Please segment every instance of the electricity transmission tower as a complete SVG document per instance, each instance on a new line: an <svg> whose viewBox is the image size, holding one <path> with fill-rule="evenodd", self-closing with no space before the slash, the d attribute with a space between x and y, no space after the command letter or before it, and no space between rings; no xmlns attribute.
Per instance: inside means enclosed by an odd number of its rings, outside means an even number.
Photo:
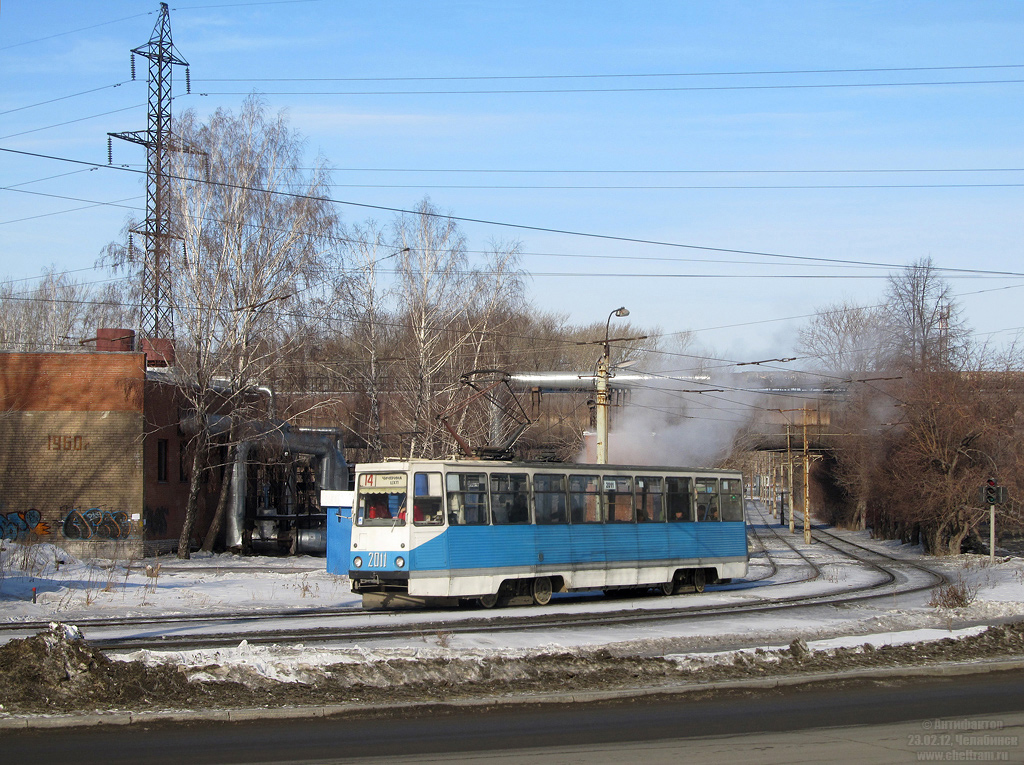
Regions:
<svg viewBox="0 0 1024 765"><path fill-rule="evenodd" d="M141 270L141 299L140 332L144 338L173 338L173 321L171 308L167 300L169 280L168 247L172 237L170 197L169 152L173 150L187 150L171 135L172 67L176 65L188 67L188 63L177 53L172 41L167 3L161 2L157 21L148 43L132 49L132 79L135 80L135 54L149 59L148 84L148 128L144 131L109 133L110 136L145 146L147 150L147 168L146 172L147 202L144 228L136 232L144 236L146 243L145 255ZM186 91L190 93L190 76L186 67ZM108 162L112 161L112 150L108 136Z"/></svg>

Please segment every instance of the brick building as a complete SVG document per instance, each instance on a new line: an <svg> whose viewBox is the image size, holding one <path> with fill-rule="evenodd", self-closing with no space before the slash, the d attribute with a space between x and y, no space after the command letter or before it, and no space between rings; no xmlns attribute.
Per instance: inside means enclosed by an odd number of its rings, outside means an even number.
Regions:
<svg viewBox="0 0 1024 765"><path fill-rule="evenodd" d="M40 538L63 547L75 556L136 557L176 547L183 518L189 478L188 438L179 431L179 402L176 388L151 374L147 380L146 354L135 352L39 353L0 352L0 538L15 540ZM207 515L217 499L213 480L200 495L200 515ZM198 519L197 528L205 528L203 517Z"/></svg>

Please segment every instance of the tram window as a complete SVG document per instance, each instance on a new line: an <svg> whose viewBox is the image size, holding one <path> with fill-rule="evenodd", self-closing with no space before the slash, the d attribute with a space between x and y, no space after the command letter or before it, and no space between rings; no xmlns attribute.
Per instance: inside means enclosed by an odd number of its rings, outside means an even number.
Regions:
<svg viewBox="0 0 1024 765"><path fill-rule="evenodd" d="M490 477L490 490L493 524L530 524L528 478L527 474L516 474L492 473Z"/></svg>
<svg viewBox="0 0 1024 765"><path fill-rule="evenodd" d="M566 491L566 479L564 475L537 473L533 477L536 524L564 524L568 522Z"/></svg>
<svg viewBox="0 0 1024 765"><path fill-rule="evenodd" d="M406 516L406 492L407 476L401 473L390 474L362 474L358 476L358 494L356 516L356 526L401 526L405 524Z"/></svg>
<svg viewBox="0 0 1024 765"><path fill-rule="evenodd" d="M603 519L601 504L602 498L601 492L600 477L595 475L570 475L569 480L569 498L571 522L574 524L601 523Z"/></svg>
<svg viewBox="0 0 1024 765"><path fill-rule="evenodd" d="M701 522L720 521L719 508L718 480L713 478L699 478L695 481L697 513L697 520Z"/></svg>
<svg viewBox="0 0 1024 765"><path fill-rule="evenodd" d="M485 473L447 473L446 478L448 505L448 524L453 525L488 525L487 498L487 478Z"/></svg>
<svg viewBox="0 0 1024 765"><path fill-rule="evenodd" d="M721 481L721 515L723 521L743 521L743 501L741 481L737 479L723 479Z"/></svg>
<svg viewBox="0 0 1024 765"><path fill-rule="evenodd" d="M628 476L603 476L603 488L606 501L607 513L607 520L611 523L632 523L634 519L633 510L632 477Z"/></svg>
<svg viewBox="0 0 1024 765"><path fill-rule="evenodd" d="M413 519L414 525L443 525L442 500L442 482L440 473L423 473L419 472L414 474Z"/></svg>
<svg viewBox="0 0 1024 765"><path fill-rule="evenodd" d="M690 478L668 477L666 481L666 491L665 495L667 515L670 522L690 522L694 521L691 499Z"/></svg>
<svg viewBox="0 0 1024 765"><path fill-rule="evenodd" d="M664 522L665 518L664 507L664 485L662 477L653 477L637 476L635 480L635 493L636 515L637 522Z"/></svg>

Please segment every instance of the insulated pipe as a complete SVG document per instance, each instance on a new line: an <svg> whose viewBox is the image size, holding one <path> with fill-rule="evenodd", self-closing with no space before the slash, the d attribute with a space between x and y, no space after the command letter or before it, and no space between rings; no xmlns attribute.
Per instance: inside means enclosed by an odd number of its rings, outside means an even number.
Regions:
<svg viewBox="0 0 1024 765"><path fill-rule="evenodd" d="M213 436L222 435L229 432L230 428L230 417L223 415L206 415L208 431L209 435ZM198 417L193 413L184 418L180 422L180 426L183 432L189 435L194 435L200 431L200 422Z"/></svg>
<svg viewBox="0 0 1024 765"><path fill-rule="evenodd" d="M241 424L243 439L238 443L231 473L230 499L225 521L225 543L228 549L242 547L247 491L247 463L252 447L263 445L277 446L280 450L312 455L317 458L317 480L321 489L344 490L348 488L349 471L344 456L341 430L334 428L294 429L288 424L275 421L252 421ZM223 415L207 415L207 426L211 435L222 435L230 431L230 417ZM196 433L201 425L194 415L181 420L182 430L187 433Z"/></svg>
<svg viewBox="0 0 1024 765"><path fill-rule="evenodd" d="M585 372L546 372L512 373L508 377L513 387L520 389L537 388L565 391L577 391L596 390L600 377L592 371ZM615 374L609 378L609 387L618 387L623 388L665 380L705 383L711 381L708 375L652 375L618 370L613 366L611 370Z"/></svg>
<svg viewBox="0 0 1024 765"><path fill-rule="evenodd" d="M308 432L304 430L292 430L289 426L267 433L260 439L272 444L276 444L280 449L319 457L318 479L321 489L332 490L346 490L348 482L348 470L340 444L341 436L339 431L329 432Z"/></svg>
<svg viewBox="0 0 1024 765"><path fill-rule="evenodd" d="M231 487L230 502L225 521L225 544L228 550L242 548L247 484L247 469L248 455L252 445L252 441L241 441L236 448L235 459L231 475Z"/></svg>
<svg viewBox="0 0 1024 765"><path fill-rule="evenodd" d="M273 389L268 386L257 386L257 390L258 390L267 394L269 400L268 405L268 415L271 420L276 420L277 415L276 412L276 398Z"/></svg>
<svg viewBox="0 0 1024 765"><path fill-rule="evenodd" d="M286 424L277 426L272 423L246 423L246 431L255 433L250 439L239 443L232 475L231 500L225 526L225 543L228 548L241 547L245 516L247 477L246 466L249 452L254 445L276 445L280 450L312 455L318 458L318 480L320 489L335 490L345 490L348 486L348 469L341 446L340 431L309 433L299 430L293 430Z"/></svg>

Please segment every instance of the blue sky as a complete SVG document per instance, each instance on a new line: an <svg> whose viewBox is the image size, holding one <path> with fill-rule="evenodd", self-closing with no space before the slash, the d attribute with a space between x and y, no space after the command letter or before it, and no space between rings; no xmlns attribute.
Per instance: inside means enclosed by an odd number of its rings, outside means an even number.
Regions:
<svg viewBox="0 0 1024 765"><path fill-rule="evenodd" d="M535 305L565 312L577 322L603 321L619 304L629 306L634 323L668 332L695 330L699 344L728 359L752 360L790 354L801 318L838 299L880 302L891 269L930 256L947 274L978 337L1006 343L1024 322L1016 309L1024 296L1021 201L1024 196L1024 53L1024 3L971 1L799 2L740 1L616 2L244 2L170 3L174 43L191 67L192 95L185 95L184 71L175 71L175 111L236 106L247 92L262 92L272 109L286 109L293 125L336 169L335 200L409 210L426 195L441 209L465 218L663 243L652 244L465 222L471 249L484 249L491 239L520 239ZM157 2L11 2L0 13L0 149L104 164L108 133L145 128L145 61L138 58L138 81L129 81L129 49L146 43L156 20ZM105 244L116 238L130 210L97 202L143 207L143 185L134 174L0 151L0 274L19 279L37 276L41 268L90 269ZM143 166L142 147L115 141L114 162ZM341 204L346 221L389 220L392 214ZM81 271L83 280L108 278L101 272Z"/></svg>

